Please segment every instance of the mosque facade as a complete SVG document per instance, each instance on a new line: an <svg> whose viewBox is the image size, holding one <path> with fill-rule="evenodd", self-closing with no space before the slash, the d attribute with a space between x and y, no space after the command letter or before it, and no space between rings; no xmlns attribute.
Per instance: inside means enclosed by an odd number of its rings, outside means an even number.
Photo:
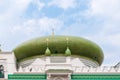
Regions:
<svg viewBox="0 0 120 80"><path fill-rule="evenodd" d="M33 39L22 43L15 48L10 52L8 52L0 51L0 77L2 80L6 79L7 80L120 80L120 68L119 70L120 63L114 66L114 65L110 67L105 66L101 66L104 59L104 54L101 48L95 43L91 41L80 37L70 36L66 36L60 35L62 36L55 35L57 36L46 36L38 38Z"/></svg>

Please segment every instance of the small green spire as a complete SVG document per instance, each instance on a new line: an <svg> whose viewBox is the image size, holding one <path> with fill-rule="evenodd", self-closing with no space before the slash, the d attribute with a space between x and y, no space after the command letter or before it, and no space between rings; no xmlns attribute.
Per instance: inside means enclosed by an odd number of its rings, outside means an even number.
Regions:
<svg viewBox="0 0 120 80"><path fill-rule="evenodd" d="M45 55L48 56L52 55L51 54L51 52L49 48L47 46L46 52L45 50Z"/></svg>
<svg viewBox="0 0 120 80"><path fill-rule="evenodd" d="M65 56L71 56L71 51L68 46L65 52Z"/></svg>
<svg viewBox="0 0 120 80"><path fill-rule="evenodd" d="M68 44L69 38L66 38L67 48L65 52L65 56L71 56L71 50L69 49Z"/></svg>

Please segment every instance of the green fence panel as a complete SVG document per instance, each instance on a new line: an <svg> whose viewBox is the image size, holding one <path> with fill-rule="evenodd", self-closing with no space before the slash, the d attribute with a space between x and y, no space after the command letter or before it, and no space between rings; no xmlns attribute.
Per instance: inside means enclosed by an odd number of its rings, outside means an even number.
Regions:
<svg viewBox="0 0 120 80"><path fill-rule="evenodd" d="M120 80L120 74L72 74L71 76L71 80Z"/></svg>
<svg viewBox="0 0 120 80"><path fill-rule="evenodd" d="M46 74L9 74L8 76L8 80L46 80Z"/></svg>

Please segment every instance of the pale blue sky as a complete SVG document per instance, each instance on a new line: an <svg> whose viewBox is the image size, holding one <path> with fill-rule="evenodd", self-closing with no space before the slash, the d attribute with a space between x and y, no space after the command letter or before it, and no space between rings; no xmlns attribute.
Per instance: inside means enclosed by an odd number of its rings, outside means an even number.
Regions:
<svg viewBox="0 0 120 80"><path fill-rule="evenodd" d="M3 51L11 51L20 43L30 39L38 37L51 35L51 29L54 28L55 30L55 34L58 35L69 35L83 37L88 39L98 44L103 50L105 57L103 64L104 65L113 65L117 64L120 60L120 0L0 0L0 44L3 46L1 47Z"/></svg>

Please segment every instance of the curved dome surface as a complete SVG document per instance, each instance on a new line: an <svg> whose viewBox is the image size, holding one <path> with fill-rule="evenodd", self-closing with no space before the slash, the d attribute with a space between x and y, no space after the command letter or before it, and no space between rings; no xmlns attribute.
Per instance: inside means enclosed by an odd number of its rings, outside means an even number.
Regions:
<svg viewBox="0 0 120 80"><path fill-rule="evenodd" d="M83 56L91 59L98 62L100 66L101 64L104 56L102 51L100 47L96 44L86 39L80 38L81 37L67 36L45 36L47 37L42 37L30 40L25 42L21 44L13 50L16 57L18 61L19 61L26 58L39 55L44 55L45 53L46 48L47 50L47 46L48 46L52 54L65 54L65 52L68 46L71 51L71 55Z"/></svg>

